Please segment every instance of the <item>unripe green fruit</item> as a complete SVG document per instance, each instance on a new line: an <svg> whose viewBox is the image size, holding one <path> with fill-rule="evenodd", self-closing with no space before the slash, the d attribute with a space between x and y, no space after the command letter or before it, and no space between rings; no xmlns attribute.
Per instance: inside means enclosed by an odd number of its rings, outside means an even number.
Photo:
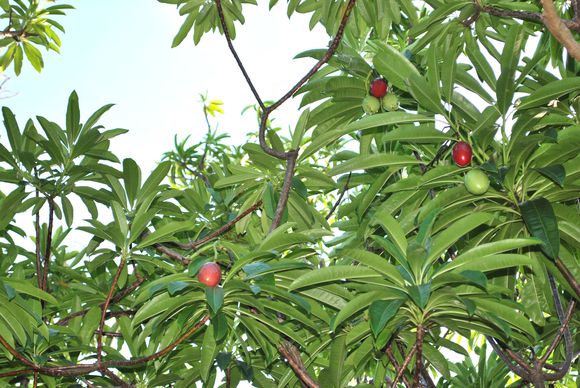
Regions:
<svg viewBox="0 0 580 388"><path fill-rule="evenodd" d="M366 114L374 114L378 112L381 106L381 103L379 99L375 97L369 95L364 98L362 103L362 107Z"/></svg>
<svg viewBox="0 0 580 388"><path fill-rule="evenodd" d="M385 111L395 111L399 109L399 101L397 95L393 94L394 93L389 93L382 98L382 106Z"/></svg>
<svg viewBox="0 0 580 388"><path fill-rule="evenodd" d="M490 183L488 176L482 170L476 169L472 169L465 175L464 180L465 186L468 192L475 195L479 195L484 194L488 190Z"/></svg>

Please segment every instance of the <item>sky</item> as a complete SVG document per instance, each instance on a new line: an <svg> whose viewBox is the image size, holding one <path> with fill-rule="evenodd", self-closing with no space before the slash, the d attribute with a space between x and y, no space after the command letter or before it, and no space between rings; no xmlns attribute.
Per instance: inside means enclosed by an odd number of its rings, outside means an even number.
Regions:
<svg viewBox="0 0 580 388"><path fill-rule="evenodd" d="M209 98L223 100L225 114L219 117L219 132L231 134L231 144L243 144L246 133L257 130L254 113L241 114L242 109L255 101L229 51L224 36L208 32L195 47L191 35L177 48L171 48L172 40L183 20L174 6L151 0L65 0L76 8L58 20L66 29L62 42L61 54L44 52L45 69L39 74L28 64L18 78L10 71L6 73L10 78L3 89L11 97L0 100L1 105L11 107L22 125L29 118L39 115L64 125L68 95L74 90L78 92L82 118L86 119L93 111L108 103L117 104L100 121L107 128L127 128L129 133L113 140L111 149L121 158L134 158L146 174L153 169L163 153L171 149L174 135L181 139L190 134L193 141L200 140L206 131L199 95L206 92ZM260 6L244 5L245 25L237 25L236 48L263 99L278 99L314 64L310 59L292 59L295 55L307 49L326 47L329 38L319 26L311 32L308 27L308 16L296 14L289 20L283 3L268 12L268 1L260 1ZM298 117L298 101L290 100L272 115L283 129L294 125Z"/></svg>

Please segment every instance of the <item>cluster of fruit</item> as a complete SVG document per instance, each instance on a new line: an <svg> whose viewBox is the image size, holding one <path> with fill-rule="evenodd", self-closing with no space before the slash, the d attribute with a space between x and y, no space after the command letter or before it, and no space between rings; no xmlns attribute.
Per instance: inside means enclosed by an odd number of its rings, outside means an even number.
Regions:
<svg viewBox="0 0 580 388"><path fill-rule="evenodd" d="M399 107L399 101L397 96L393 93L388 93L388 86L387 81L383 78L380 77L373 80L370 85L369 94L363 99L362 106L366 114L376 114L381 108L385 111L396 111Z"/></svg>
<svg viewBox="0 0 580 388"><path fill-rule="evenodd" d="M481 169L472 169L467 172L464 178L465 187L469 193L476 195L481 195L488 191L490 183L488 176ZM471 163L473 152L471 146L467 143L463 141L459 141L455 145L452 151L452 156L455 163L460 167L466 167Z"/></svg>

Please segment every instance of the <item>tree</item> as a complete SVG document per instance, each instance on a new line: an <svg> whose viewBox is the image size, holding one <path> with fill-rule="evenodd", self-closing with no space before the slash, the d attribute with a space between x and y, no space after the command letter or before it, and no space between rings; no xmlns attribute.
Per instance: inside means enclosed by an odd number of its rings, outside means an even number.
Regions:
<svg viewBox="0 0 580 388"><path fill-rule="evenodd" d="M219 111L220 102L202 98L208 133L202 142L192 145L180 140L146 179L133 159L119 160L109 149L110 141L125 131L100 127L98 120L112 105L104 106L82 121L77 94L72 92L62 126L42 117L19 124L8 107L2 109L8 141L0 143L0 179L9 190L0 199L1 284L0 291L0 382L22 384L107 386L116 385L189 387L195 382L232 387L244 379L256 386L413 386L504 385L545 387L546 381L572 385L577 357L580 232L580 96L574 36L579 30L577 0L568 5L543 1L543 14L534 2L428 1L287 1L288 14L311 13L311 26L321 24L332 38L327 48L310 50L297 56L317 60L312 69L278 100L266 101L256 90L233 45L236 22L244 22L242 0L162 0L178 7L185 20L172 45L181 44L192 30L195 44L209 30L221 32L256 100L257 130L242 147L227 147L207 116ZM302 98L295 129L288 135L273 124L276 109L290 98ZM206 262L217 262L222 268L221 285L205 288L195 276ZM370 83L379 76L387 80L389 90L379 106L366 106ZM87 233L91 241L79 252L65 246L72 229ZM469 144L471 163L453 162L453 149L459 141ZM20 1L0 3L6 13L38 6L33 0L28 7ZM17 214L31 217L31 229L16 221ZM16 33L5 55L20 48ZM78 222L80 206L86 208L91 218ZM457 364L450 361L452 352L465 358Z"/></svg>

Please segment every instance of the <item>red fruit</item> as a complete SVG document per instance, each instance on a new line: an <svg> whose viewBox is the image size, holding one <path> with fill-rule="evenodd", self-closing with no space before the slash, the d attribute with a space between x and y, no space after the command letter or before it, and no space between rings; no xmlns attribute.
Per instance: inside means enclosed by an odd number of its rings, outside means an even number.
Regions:
<svg viewBox="0 0 580 388"><path fill-rule="evenodd" d="M210 262L203 265L199 271L198 276L198 280L202 283L209 287L215 287L220 282L221 278L221 270L218 264Z"/></svg>
<svg viewBox="0 0 580 388"><path fill-rule="evenodd" d="M370 85L370 94L375 97L377 98L381 98L385 96L388 90L388 87L387 82L384 78L380 78L380 77L373 80Z"/></svg>
<svg viewBox="0 0 580 388"><path fill-rule="evenodd" d="M454 147L452 153L452 157L456 164L460 167L464 167L470 164L472 159L472 150L470 145L466 142L460 141Z"/></svg>

